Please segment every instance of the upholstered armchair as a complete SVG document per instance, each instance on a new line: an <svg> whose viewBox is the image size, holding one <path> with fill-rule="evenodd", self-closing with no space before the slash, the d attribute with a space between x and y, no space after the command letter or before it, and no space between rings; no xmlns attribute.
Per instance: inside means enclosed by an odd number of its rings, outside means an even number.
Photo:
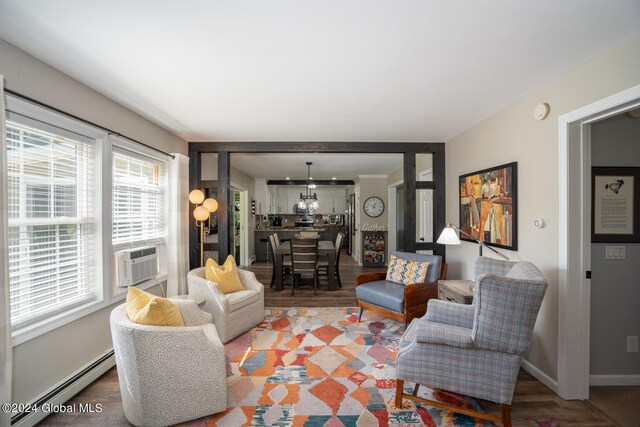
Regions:
<svg viewBox="0 0 640 427"><path fill-rule="evenodd" d="M225 343L256 326L264 320L264 287L256 278L254 272L238 269L240 280L245 290L224 294L216 282L208 281L205 277L205 266L190 271L187 276L188 282L188 294L204 299L204 303L199 308L211 314L221 339Z"/></svg>
<svg viewBox="0 0 640 427"><path fill-rule="evenodd" d="M404 284L390 280L386 280L387 272L373 272L360 274L356 278L356 294L357 304L360 309L360 320L365 309L378 313L402 322L409 323L414 318L423 316L427 308L427 302L432 298L438 298L438 279L443 279L446 272L446 264L443 265L441 256L429 255L394 251L391 255L403 260L420 263L429 262L428 268L424 281L415 283Z"/></svg>
<svg viewBox="0 0 640 427"><path fill-rule="evenodd" d="M153 326L134 323L129 319L124 304L117 306L110 315L110 323L120 387L125 415L131 424L138 426L167 426L225 411L227 403L226 371L224 349L210 315L198 309L197 304L190 300L173 300L179 307L185 326Z"/></svg>
<svg viewBox="0 0 640 427"><path fill-rule="evenodd" d="M540 271L530 262L510 262L481 257L476 262L475 271L476 275L473 306L433 299L429 301L425 317L413 321L402 337L396 363L397 388L396 393L396 406L401 406L402 397L511 426L511 402L518 373L522 360L528 349L536 320L547 286L547 282ZM502 416L500 417L429 400L418 396L419 385L446 390L502 404ZM412 394L405 393L404 380L416 383Z"/></svg>

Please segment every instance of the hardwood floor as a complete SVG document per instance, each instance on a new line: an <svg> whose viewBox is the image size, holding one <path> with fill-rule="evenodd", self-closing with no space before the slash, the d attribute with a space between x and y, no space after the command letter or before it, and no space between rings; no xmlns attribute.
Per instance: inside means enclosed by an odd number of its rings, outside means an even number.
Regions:
<svg viewBox="0 0 640 427"><path fill-rule="evenodd" d="M512 409L513 426L533 426L566 427L581 426L602 427L619 425L606 414L587 401L565 401L528 373L521 369L515 391ZM384 271L384 268L363 268L358 266L352 258L343 252L340 261L340 269L343 287L333 292L328 291L324 285L319 287L318 296L314 297L312 287L308 286L297 289L294 296L290 295L290 281L285 282L285 290L278 292L269 287L272 263L255 263L250 269L265 286L265 307L325 306L355 306L355 278L358 273L369 271ZM85 403L101 403L104 410L100 413L60 413L49 416L39 425L48 426L129 426L123 412L116 368L113 368L67 403ZM486 411L498 413L500 407L488 402L480 402ZM551 419L552 424L545 424Z"/></svg>

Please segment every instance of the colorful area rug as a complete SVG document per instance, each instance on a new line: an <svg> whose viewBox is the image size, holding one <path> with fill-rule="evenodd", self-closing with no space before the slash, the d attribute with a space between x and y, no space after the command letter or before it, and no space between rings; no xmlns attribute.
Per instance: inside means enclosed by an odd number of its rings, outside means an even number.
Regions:
<svg viewBox="0 0 640 427"><path fill-rule="evenodd" d="M266 310L265 320L258 327L226 344L228 384L228 408L225 412L189 423L190 426L302 426L307 427L362 426L402 426L413 425L436 426L493 426L494 424L405 400L402 408L395 408L395 362L400 338L404 329L403 324L367 311L362 322L358 322L359 308L272 308ZM474 400L458 395L421 387L420 395L478 410L479 406ZM412 385L408 384L407 392L412 392Z"/></svg>

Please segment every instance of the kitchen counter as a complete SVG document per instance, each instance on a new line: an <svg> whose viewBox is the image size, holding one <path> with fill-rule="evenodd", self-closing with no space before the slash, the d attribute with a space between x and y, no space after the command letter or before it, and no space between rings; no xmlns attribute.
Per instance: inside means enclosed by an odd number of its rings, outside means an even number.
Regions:
<svg viewBox="0 0 640 427"><path fill-rule="evenodd" d="M342 231L344 233L344 225L337 225L325 224L314 228L304 227L271 227L264 229L256 229L254 233L256 261L261 262L267 261L267 256L268 236L274 233L278 233L279 239L285 241L294 238L296 234L302 231L317 232L320 234L320 240L329 240L335 242L337 234ZM269 260L272 260L272 255L270 247L269 250Z"/></svg>

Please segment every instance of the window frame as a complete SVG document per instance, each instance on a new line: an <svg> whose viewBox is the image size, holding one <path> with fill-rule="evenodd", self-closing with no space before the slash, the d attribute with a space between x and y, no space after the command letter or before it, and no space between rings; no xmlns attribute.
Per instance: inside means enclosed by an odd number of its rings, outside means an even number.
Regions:
<svg viewBox="0 0 640 427"><path fill-rule="evenodd" d="M167 274L166 249L168 240L169 178L169 158L146 147L115 135L109 135L107 144L109 153L108 158L103 167L109 170L108 177L105 177L105 183L108 179L108 195L102 198L104 202L108 204L109 217L105 227L109 231L104 233L109 243L109 251L105 255L105 265L111 265L109 282L111 286L105 286L110 294L112 302L121 300L126 296L127 288L118 286L116 271L116 253L122 250L145 246L155 246L158 250L159 271L155 279L150 279L134 286L144 290L161 283L166 280ZM113 213L112 204L113 180L112 170L113 166L113 149L130 152L132 156L139 156L159 161L164 163L163 177L164 187L163 210L166 216L162 240L156 239L112 245L112 236Z"/></svg>
<svg viewBox="0 0 640 427"><path fill-rule="evenodd" d="M61 307L59 311L51 311L43 318L16 328L12 327L12 347L18 345L122 301L126 295L126 289L114 286L114 252L111 239L112 233L111 225L112 221L111 203L112 191L112 145L121 146L132 152L165 162L164 175L164 207L163 211L167 218L164 222L165 248L168 229L168 188L169 162L167 157L139 144L115 136L105 131L59 112L51 110L13 95L5 94L5 107L7 120L20 123L71 138L78 138L78 134L93 141L94 149L94 217L96 255L94 260L96 284L94 289L95 297L88 301ZM136 285L140 289L149 289L166 281L167 276L166 271L160 271L156 277ZM165 252L164 247L161 251L160 266L166 265L162 258Z"/></svg>

